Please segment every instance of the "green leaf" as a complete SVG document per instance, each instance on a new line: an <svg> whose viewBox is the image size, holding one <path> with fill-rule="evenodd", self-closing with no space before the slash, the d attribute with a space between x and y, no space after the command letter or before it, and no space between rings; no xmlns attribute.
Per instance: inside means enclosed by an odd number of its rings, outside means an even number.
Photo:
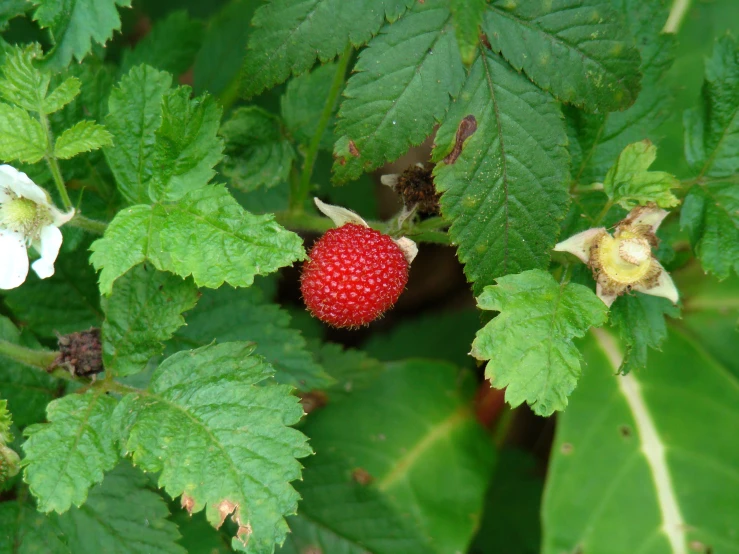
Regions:
<svg viewBox="0 0 739 554"><path fill-rule="evenodd" d="M156 23L149 34L137 43L133 49L124 51L121 66L121 73L127 73L131 68L143 64L177 75L184 73L190 68L201 45L203 33L203 26L201 22L190 18L186 11L176 11L170 13L166 18Z"/></svg>
<svg viewBox="0 0 739 554"><path fill-rule="evenodd" d="M8 446L14 439L14 437L11 431L12 421L11 415L8 411L7 406L7 400L0 399L0 485L16 475L20 469L20 459L17 453Z"/></svg>
<svg viewBox="0 0 739 554"><path fill-rule="evenodd" d="M434 171L437 190L444 193L441 202L442 212L452 223L449 235L458 246L458 256L465 265L465 272L477 293L499 276L548 266L551 247L555 244L559 229L558 222L565 215L569 198L567 190L569 160L565 147L567 139L559 108L551 96L534 86L528 79L512 70L499 56L484 49L471 68L464 87L436 135L433 159L438 162Z"/></svg>
<svg viewBox="0 0 739 554"><path fill-rule="evenodd" d="M50 75L41 71L34 66L34 61L42 56L42 51L40 45L36 43L32 43L24 47L16 46L11 48L5 55L0 71L2 71L2 79L0 79L0 95L7 101L29 111L40 111L50 83Z"/></svg>
<svg viewBox="0 0 739 554"><path fill-rule="evenodd" d="M700 105L686 111L684 115L685 135L685 150L688 163L702 176L727 176L739 172L739 92L739 47L735 39L729 35L725 35L716 42L711 58L706 60L705 77Z"/></svg>
<svg viewBox="0 0 739 554"><path fill-rule="evenodd" d="M221 168L222 174L232 180L232 185L240 190L248 192L261 187L269 188L287 180L295 157L295 152L283 133L280 119L259 107L250 106L238 108L222 126L219 133L225 138L225 158Z"/></svg>
<svg viewBox="0 0 739 554"><path fill-rule="evenodd" d="M705 270L714 274L721 279L727 278L732 270L739 275L739 189L736 184L716 183L703 186L693 186L684 200L680 216L680 224L688 233L695 252Z"/></svg>
<svg viewBox="0 0 739 554"><path fill-rule="evenodd" d="M457 41L459 45L461 57L465 65L471 65L476 56L483 17L488 6L487 0L452 0L450 5L454 21L455 30Z"/></svg>
<svg viewBox="0 0 739 554"><path fill-rule="evenodd" d="M48 95L43 101L41 106L44 113L49 114L56 112L74 100L80 92L81 88L81 81L75 77L70 77L65 80Z"/></svg>
<svg viewBox="0 0 739 554"><path fill-rule="evenodd" d="M288 519L291 532L282 548L278 550L278 554L303 554L313 552L360 554L428 554L430 547L417 526L407 520L406 514L394 509L381 493L373 487L360 484L352 475L352 467L326 452L321 452L305 461L304 480L296 486L302 498L298 515Z"/></svg>
<svg viewBox="0 0 739 554"><path fill-rule="evenodd" d="M4 399L6 399L16 425L22 428L30 424L44 419L46 405L56 396L60 381L43 372L32 370L23 364L4 358L0 364L0 388ZM0 315L0 339L16 344L32 348L42 348L33 337L26 334L22 335L9 319Z"/></svg>
<svg viewBox="0 0 739 554"><path fill-rule="evenodd" d="M87 501L79 508L74 507L62 515L51 514L46 516L39 513L27 501L28 494L25 490L20 492L17 500L0 503L0 552L5 554L4 545L15 545L15 550L6 552L57 554L82 554L90 552L104 552L108 554L149 554L153 552L165 554L185 554L186 550L176 543L179 537L176 525L167 519L169 512L163 499L156 493L148 489L149 480L128 464L121 464L105 476L104 481L90 490Z"/></svg>
<svg viewBox="0 0 739 554"><path fill-rule="evenodd" d="M356 393L369 387L385 370L385 364L368 356L363 350L344 349L341 345L327 342L319 345L316 341L316 353L318 361L335 381L331 387L326 391L330 402L353 396Z"/></svg>
<svg viewBox="0 0 739 554"><path fill-rule="evenodd" d="M305 253L299 236L284 229L275 222L273 215L255 216L243 210L221 184L192 191L177 203L133 206L118 213L106 230L104 237L93 243L91 261L96 270L102 270L99 281L102 294L110 294L113 282L133 266L149 259L159 271L169 271L184 277L192 275L198 287L219 288L225 281L234 286L251 286L255 275L266 275L297 260L304 259Z"/></svg>
<svg viewBox="0 0 739 554"><path fill-rule="evenodd" d="M151 357L162 353L164 348L163 342L171 338L177 329L186 324L181 314L195 306L198 299L198 292L192 281L181 279L168 273L159 272L142 264L127 273L114 284L112 295L102 298L102 307L106 317L102 328L103 340L103 360L105 369L117 377L137 373L143 370Z"/></svg>
<svg viewBox="0 0 739 554"><path fill-rule="evenodd" d="M75 57L79 62L92 50L92 41L102 44L111 39L114 31L120 29L121 24L117 7L130 7L132 0L31 0L37 7L32 18L43 28L49 28L54 47L45 60L50 67L57 70L66 67Z"/></svg>
<svg viewBox="0 0 739 554"><path fill-rule="evenodd" d="M739 402L739 381L694 342L672 330L662 351L651 356L648 370L623 376L615 375L622 362L622 348L609 333L599 331L586 342L583 352L589 366L566 411L559 416L543 505L543 554L570 552L578 548L583 552L683 552L734 551L734 531L739 514L735 500L739 492L739 481L735 478L739 457L739 449L734 438L738 420L736 408ZM736 342L723 345L737 357Z"/></svg>
<svg viewBox="0 0 739 554"><path fill-rule="evenodd" d="M666 172L648 170L657 157L657 148L648 140L628 145L619 156L616 162L608 172L603 183L604 189L610 200L629 210L637 206L653 202L662 208L670 208L678 205L679 201L671 191L672 188L678 188L680 184L678 179Z"/></svg>
<svg viewBox="0 0 739 554"><path fill-rule="evenodd" d="M556 0L545 4L538 0L524 0L510 4L505 0L495 0L486 15L484 27L492 49L502 54L516 70L522 70L541 88L551 92L562 101L581 106L591 111L612 111L625 108L634 103L640 87L640 54L633 46L628 31L618 14L612 10L610 0Z"/></svg>
<svg viewBox="0 0 739 554"><path fill-rule="evenodd" d="M662 133L657 131L661 124L674 114L672 90L666 84L665 74L672 64L677 43L675 35L661 32L670 11L670 4L660 2L644 2L640 0L619 0L612 3L625 19L639 47L642 62L640 68L642 75L641 90L632 106L626 110L607 113L589 114L571 107L565 107L565 112L572 135L570 151L573 159L573 172L575 181L585 184L602 181L616 158L627 145L648 138L656 141L662 138Z"/></svg>
<svg viewBox="0 0 739 554"><path fill-rule="evenodd" d="M64 335L93 327L99 327L102 322L103 316L99 306L100 302L96 275L85 256L81 256L78 251L68 252L62 250L55 263L55 274L46 279L40 279L31 271L23 286L4 292L6 305L10 308L16 318L38 335L55 339L57 333ZM4 389L0 382L0 390Z"/></svg>
<svg viewBox="0 0 739 554"><path fill-rule="evenodd" d="M47 135L39 122L31 117L22 109L0 103L0 159L7 161L18 160L29 163L35 163L39 161L45 156L48 145Z"/></svg>
<svg viewBox="0 0 739 554"><path fill-rule="evenodd" d="M165 554L185 554L186 550L176 543L180 536L176 525L168 519L169 511L165 502L159 495L149 489L149 479L125 462L106 475L104 481L91 489L86 503L78 509L74 508L61 516L55 516L57 525L69 542L70 553L103 552L113 554L147 554L155 552Z"/></svg>
<svg viewBox="0 0 739 554"><path fill-rule="evenodd" d="M368 354L382 361L394 361L409 357L416 357L447 361L461 367L474 364L474 360L468 355L470 346L480 325L480 314L475 309L461 311L434 313L414 319L405 320L393 326L392 331L385 333L374 333L362 347Z"/></svg>
<svg viewBox="0 0 739 554"><path fill-rule="evenodd" d="M149 195L154 201L167 200L172 201L180 199L188 192L204 187L215 174L213 167L222 159L223 142L216 136L220 125L221 111L212 97L205 95L191 100L191 88L184 86L165 94L162 101L162 123L156 134L154 149L152 181L149 185Z"/></svg>
<svg viewBox="0 0 739 554"><path fill-rule="evenodd" d="M464 81L464 69L454 33L451 13L445 0L428 0L423 3L417 2L403 18L396 23L383 27L382 31L360 55L344 93L345 99L340 107L336 133L338 138L334 151L335 158L334 169L336 182L344 182L358 178L361 174L396 159L406 152L411 145L420 144L432 131L434 125L442 120L452 97L457 95Z"/></svg>
<svg viewBox="0 0 739 554"><path fill-rule="evenodd" d="M464 552L476 527L475 523L482 509L484 494L494 461L494 450L491 442L475 418L472 407L476 384L471 372L459 370L449 364L420 360L390 365L387 371L365 390L357 392L348 401L332 403L308 417L306 430L316 451L320 453L330 452L347 467L353 469L353 476L358 482L369 483L368 488L381 494L390 506L420 528L422 535L429 538L431 544L427 551L441 553Z"/></svg>
<svg viewBox="0 0 739 554"><path fill-rule="evenodd" d="M485 510L482 515L478 534L468 554L487 554L494 553L517 554L539 554L541 541L540 516L542 492L544 487L543 472L537 465L537 459L529 452L508 447L500 450L491 484L488 491Z"/></svg>
<svg viewBox="0 0 739 554"><path fill-rule="evenodd" d="M213 526L219 527L229 515L238 526L237 536L231 541L234 547L243 550L248 539L249 552L271 552L275 543L283 541L288 530L283 516L296 512L298 495L288 482L300 478L300 465L296 459L311 454L304 435L288 426L297 423L302 415L302 408L289 386L272 384L273 369L259 357L252 355L254 347L245 343L225 343L175 354L163 362L154 375L148 391L125 396L117 412L123 425L125 451L131 454L136 465L149 472L160 472L158 483L173 497L183 496L182 501L192 512L206 508L206 516Z"/></svg>
<svg viewBox="0 0 739 554"><path fill-rule="evenodd" d="M112 133L114 146L104 150L107 161L115 177L118 189L126 200L132 203L149 203L148 185L154 170L154 147L156 139L155 133L160 127L162 120L162 99L171 86L172 78L168 73L158 71L148 66L137 66L122 78L119 84L111 93L109 101L109 113L105 121L106 128Z"/></svg>
<svg viewBox="0 0 739 554"><path fill-rule="evenodd" d="M339 65L335 63L328 63L317 67L313 70L290 80L281 99L281 114L285 124L291 135L298 142L308 146L317 131L324 107ZM333 111L320 142L320 147L331 152L335 138L332 131L336 121L335 111Z"/></svg>
<svg viewBox="0 0 739 554"><path fill-rule="evenodd" d="M488 286L478 298L478 307L484 310L493 310L501 313L479 331L473 343L471 355L480 360L489 360L486 369L486 376L495 388L506 388L505 398L513 408L526 401L538 415L549 416L556 410L563 410L567 405L567 398L574 390L581 372L581 356L572 339L583 336L590 327L605 324L608 311L604 303L586 286L570 283L561 285L546 271L532 270L519 274L497 278L497 286Z"/></svg>
<svg viewBox="0 0 739 554"><path fill-rule="evenodd" d="M66 130L57 138L54 149L54 153L57 158L64 159L68 159L81 153L99 149L105 146L112 146L112 136L103 126L88 120L83 120Z"/></svg>
<svg viewBox="0 0 739 554"><path fill-rule="evenodd" d="M50 524L49 518L40 513L27 501L28 493L24 490L24 494L15 501L0 502L0 554L28 554L32 553L55 554L72 554L66 543L66 539L56 525Z"/></svg>
<svg viewBox="0 0 739 554"><path fill-rule="evenodd" d="M310 69L317 58L323 63L343 52L348 42L357 47L363 45L378 31L385 20L392 22L399 18L408 7L414 4L413 0L377 0L370 11L363 0L310 0L297 4L291 0L276 0L258 9L252 21L254 28L249 40L249 48L244 64L242 92L245 97L254 96L262 91L286 80L290 74L298 75Z"/></svg>
<svg viewBox="0 0 739 554"><path fill-rule="evenodd" d="M186 315L187 325L175 335L175 341L191 346L202 346L212 342L247 341L256 343L256 353L264 357L275 369L275 378L277 382L291 385L301 390L324 389L335 382L313 358L300 332L290 327L290 315L277 305L266 301L261 290L255 286L245 290L225 286L213 291L204 291L197 307Z"/></svg>
<svg viewBox="0 0 739 554"><path fill-rule="evenodd" d="M667 335L665 316L676 318L680 316L680 310L666 299L637 293L619 297L610 310L610 320L613 327L620 335L625 348L622 365L618 368L620 373L626 374L632 371L648 370L647 360L649 348L659 350Z"/></svg>
<svg viewBox="0 0 739 554"><path fill-rule="evenodd" d="M211 18L203 39L202 46L197 54L193 69L193 87L197 95L207 92L218 97L222 105L229 105L238 97L239 76L247 50L247 42L252 27L245 28L244 22L250 21L260 2L253 0L232 0L225 4L220 12Z"/></svg>
<svg viewBox="0 0 739 554"><path fill-rule="evenodd" d="M0 6L0 31L5 29L8 22L17 16L23 15L29 7L27 0L5 0Z"/></svg>
<svg viewBox="0 0 739 554"><path fill-rule="evenodd" d="M25 482L29 484L32 493L37 498L39 511L64 513L73 505L78 506L85 502L90 486L102 481L104 472L113 468L119 460L116 436L111 427L111 418L117 401L100 390L95 390L82 394L72 394L51 402L47 408L47 418L49 423L32 425L23 432L28 437L23 446L25 457L23 461Z"/></svg>

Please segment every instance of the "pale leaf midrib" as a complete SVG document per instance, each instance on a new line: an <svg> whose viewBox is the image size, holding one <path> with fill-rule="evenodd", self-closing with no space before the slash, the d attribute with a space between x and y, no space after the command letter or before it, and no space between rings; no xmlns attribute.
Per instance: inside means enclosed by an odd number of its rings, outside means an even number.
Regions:
<svg viewBox="0 0 739 554"><path fill-rule="evenodd" d="M384 476L384 477L376 482L376 486L380 491L385 492L399 481L403 479L416 462L438 441L449 436L456 427L472 416L471 412L467 406L462 406L456 410L444 420L434 426L411 448L406 453L403 457L399 458L396 462Z"/></svg>
<svg viewBox="0 0 739 554"><path fill-rule="evenodd" d="M688 554L687 546L686 525L683 520L665 455L666 450L642 394L640 383L632 373L624 376L616 375L618 388L625 400L634 420L640 444L640 450L647 462L655 489L662 521L661 529L670 544L673 554ZM613 373L617 374L623 358L623 354L612 335L601 329L593 329L593 334L599 346L609 361Z"/></svg>

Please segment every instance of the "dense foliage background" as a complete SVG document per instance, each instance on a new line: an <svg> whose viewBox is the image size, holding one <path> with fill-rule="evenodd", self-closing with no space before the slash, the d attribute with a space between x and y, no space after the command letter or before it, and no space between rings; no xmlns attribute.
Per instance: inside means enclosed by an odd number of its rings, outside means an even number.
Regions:
<svg viewBox="0 0 739 554"><path fill-rule="evenodd" d="M0 161L13 165L46 189L59 209L77 208L77 216L61 228L64 239L53 276L0 292L0 553L229 552L316 554L529 554L739 553L739 65L739 7L734 0L211 0L0 0ZM354 210L381 231L420 243L406 291L385 318L359 330L334 330L309 317L299 296L299 270L311 243L333 224L313 208L313 197ZM599 299L589 267L554 245L588 228L613 228L635 208L655 204L669 211L653 253L678 286L679 303L630 289L609 307ZM380 176L400 173L424 163L420 180L440 192L440 211L407 213L399 190L381 184ZM0 205L0 233L8 220Z"/></svg>

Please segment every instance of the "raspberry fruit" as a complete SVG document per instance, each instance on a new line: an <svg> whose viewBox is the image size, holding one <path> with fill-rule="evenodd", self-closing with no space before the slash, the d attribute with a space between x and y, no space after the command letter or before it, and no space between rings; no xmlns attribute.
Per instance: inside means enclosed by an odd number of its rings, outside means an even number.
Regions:
<svg viewBox="0 0 739 554"><path fill-rule="evenodd" d="M306 305L313 316L330 325L340 328L354 328L368 324L378 318L396 302L407 284L409 264L402 250L392 238L373 229L352 223L327 231L315 244L309 254L309 260L304 264L301 280L301 291Z"/></svg>

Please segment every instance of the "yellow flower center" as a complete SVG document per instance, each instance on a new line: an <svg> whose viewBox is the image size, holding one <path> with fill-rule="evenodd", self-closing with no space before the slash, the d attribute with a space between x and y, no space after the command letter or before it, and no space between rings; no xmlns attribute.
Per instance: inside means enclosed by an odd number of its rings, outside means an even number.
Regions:
<svg viewBox="0 0 739 554"><path fill-rule="evenodd" d="M646 239L629 231L624 231L615 238L605 233L600 239L597 250L598 266L612 281L622 285L629 285L639 282L649 273L652 263L651 247Z"/></svg>
<svg viewBox="0 0 739 554"><path fill-rule="evenodd" d="M0 205L0 228L5 228L15 232L19 232L28 238L35 239L42 227L51 223L52 219L51 215L48 209L27 198L19 197L15 197L7 200Z"/></svg>

